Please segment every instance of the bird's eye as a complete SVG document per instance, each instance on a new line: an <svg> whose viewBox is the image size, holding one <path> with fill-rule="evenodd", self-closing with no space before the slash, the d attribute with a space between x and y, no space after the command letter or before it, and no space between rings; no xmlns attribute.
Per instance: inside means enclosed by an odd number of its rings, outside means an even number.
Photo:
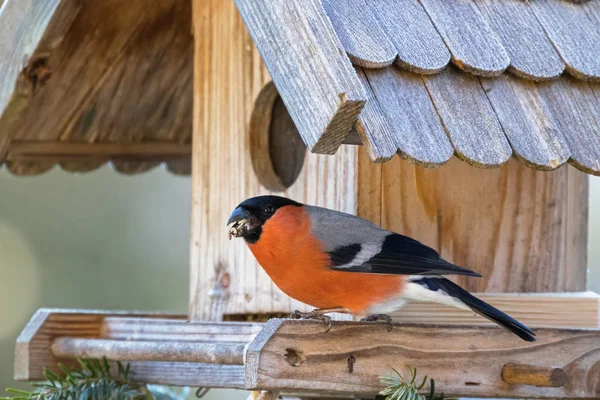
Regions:
<svg viewBox="0 0 600 400"><path fill-rule="evenodd" d="M275 211L274 207L269 205L263 207L263 212L266 214L273 214Z"/></svg>

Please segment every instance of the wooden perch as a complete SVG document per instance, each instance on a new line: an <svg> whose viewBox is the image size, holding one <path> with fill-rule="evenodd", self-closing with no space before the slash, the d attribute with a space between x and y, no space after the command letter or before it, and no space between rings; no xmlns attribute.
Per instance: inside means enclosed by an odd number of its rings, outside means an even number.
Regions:
<svg viewBox="0 0 600 400"><path fill-rule="evenodd" d="M186 317L79 311L39 310L18 338L16 350L15 378L21 380L40 380L44 366L52 369L59 361L68 363L79 357L107 357L112 360L131 362L132 378L137 381L170 385L240 388L306 396L372 396L382 389L378 378L382 373L411 365L438 382L438 389L449 395L470 397L493 396L507 398L597 398L600 394L600 329L570 329L536 328L537 342L527 343L498 327L435 326L428 325L397 324L390 333L384 324L357 322L335 322L330 333L321 322L274 319L264 324L246 323L186 322Z"/></svg>

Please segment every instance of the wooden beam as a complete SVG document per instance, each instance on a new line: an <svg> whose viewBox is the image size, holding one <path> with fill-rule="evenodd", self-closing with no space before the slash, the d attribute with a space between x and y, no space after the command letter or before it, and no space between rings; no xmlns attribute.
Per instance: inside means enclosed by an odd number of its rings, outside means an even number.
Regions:
<svg viewBox="0 0 600 400"><path fill-rule="evenodd" d="M41 161L92 160L97 161L120 160L139 160L154 161L187 160L191 159L191 145L168 142L126 143L90 143L56 142L22 141L15 140L11 142L8 149L7 160L12 161Z"/></svg>
<svg viewBox="0 0 600 400"><path fill-rule="evenodd" d="M351 130L366 100L366 94L345 52L339 50L343 48L319 0L235 0L238 9L274 81L289 112L305 142L313 153L334 154Z"/></svg>
<svg viewBox="0 0 600 400"><path fill-rule="evenodd" d="M18 339L15 375L17 379L31 380L42 379L42 368L54 368L58 361L70 364L78 357L107 357L113 361L132 362L132 376L136 381L174 385L240 388L271 391L310 397L331 395L344 396L362 395L370 397L383 388L378 378L381 374L410 365L436 380L438 389L451 396L522 398L597 398L600 394L600 329L574 329L534 328L538 342L528 344L500 327L433 326L398 323L390 333L387 325L378 323L335 321L330 332L322 322L274 319L264 324L245 323L189 322L177 316L170 316L67 310L40 310L32 319ZM353 360L352 368L348 368L348 358Z"/></svg>
<svg viewBox="0 0 600 400"><path fill-rule="evenodd" d="M600 395L600 329L536 329L537 342L529 344L520 340L504 330L490 327L461 327L410 325L397 325L390 333L385 325L376 326L353 322L335 322L330 332L322 323L285 320L270 320L248 349L246 356L246 389L278 391L297 395L316 394L372 396L382 389L378 376L395 368L404 370L408 364L423 374L435 379L437 390L453 397L541 398L576 398L597 399ZM534 366L562 368L568 377L564 385L559 387L540 387L536 378L512 385L502 379L503 367L509 363ZM353 356L353 369L348 369L348 360Z"/></svg>

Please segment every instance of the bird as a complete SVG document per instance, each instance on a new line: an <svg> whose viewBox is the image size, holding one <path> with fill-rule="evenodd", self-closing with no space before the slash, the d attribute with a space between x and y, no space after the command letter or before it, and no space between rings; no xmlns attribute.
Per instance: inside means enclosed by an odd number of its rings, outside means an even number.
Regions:
<svg viewBox="0 0 600 400"><path fill-rule="evenodd" d="M391 323L390 313L399 309L409 300L434 302L472 311L492 321L528 342L535 342L535 333L528 327L496 308L484 302L444 276L457 275L481 277L479 273L453 264L441 258L438 252L414 239L382 228L358 216L311 205L306 205L285 197L270 195L248 198L234 209L227 222L229 237L243 238L253 255L278 288L291 297L316 309L306 313L294 311L290 317L323 320L331 327L331 318L325 315L333 312L346 313L356 316L367 316L361 320Z"/></svg>

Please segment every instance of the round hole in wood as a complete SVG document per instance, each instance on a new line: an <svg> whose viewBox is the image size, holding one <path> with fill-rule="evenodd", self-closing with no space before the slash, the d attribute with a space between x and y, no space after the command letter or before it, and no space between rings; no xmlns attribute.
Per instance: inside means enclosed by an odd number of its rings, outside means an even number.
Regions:
<svg viewBox="0 0 600 400"><path fill-rule="evenodd" d="M276 192L280 192L290 187L297 179L302 169L306 155L306 147L274 84L271 82L262 89L256 100L250 123L250 148L253 167L256 175L263 186L269 190Z"/></svg>

